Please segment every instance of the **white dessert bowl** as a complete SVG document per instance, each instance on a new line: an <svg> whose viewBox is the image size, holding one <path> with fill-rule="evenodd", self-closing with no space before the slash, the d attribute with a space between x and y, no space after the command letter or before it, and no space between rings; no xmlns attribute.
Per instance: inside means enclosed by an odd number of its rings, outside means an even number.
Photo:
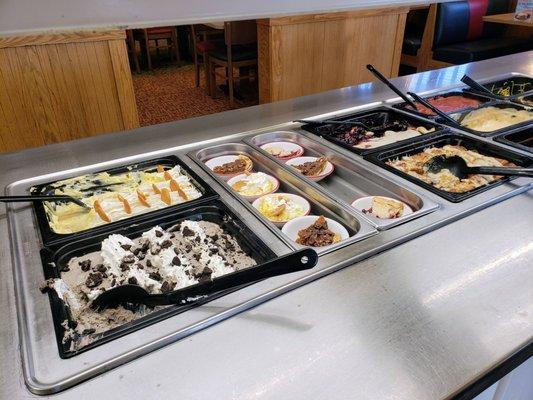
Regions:
<svg viewBox="0 0 533 400"><path fill-rule="evenodd" d="M282 231L289 238L296 243L298 236L298 232L312 225L319 217L318 215L305 215L307 216L298 217L293 219L289 221L283 226ZM349 238L349 233L343 225L336 221L330 218L324 217L326 220L329 229L336 234L340 235L340 242ZM326 246L318 247L308 246L310 247L321 250L337 244L336 243Z"/></svg>
<svg viewBox="0 0 533 400"><path fill-rule="evenodd" d="M302 216L308 215L311 210L311 206L308 200L298 195L290 193L274 193L261 196L252 203L252 206L259 211L260 214L262 215L274 224L279 227L281 227L289 221L296 218L301 216L296 216L292 218L283 221L279 221L273 220L266 216L261 213L259 206L264 199L270 196L282 196L289 199L295 203L301 206L303 210Z"/></svg>
<svg viewBox="0 0 533 400"><path fill-rule="evenodd" d="M372 207L373 199L375 197L381 197L385 199L393 200L401 203L404 205L403 212L399 217L391 218L387 219L396 219L414 213L413 209L403 201L397 199L384 196L366 196L367 197L362 197L355 200L351 203L351 206L362 213L367 217L374 218L380 220L384 220L384 218L380 218L367 211Z"/></svg>
<svg viewBox="0 0 533 400"><path fill-rule="evenodd" d="M241 172L226 174L218 173L214 172L214 168L234 161L241 156L237 154L232 155L226 155L215 157L205 161L205 165L218 176L227 181L232 178L239 175L244 174ZM244 172L250 172L253 168L253 160L250 165Z"/></svg>
<svg viewBox="0 0 533 400"><path fill-rule="evenodd" d="M232 189L236 193L251 202L253 202L262 196L274 193L279 189L280 184L279 180L275 177L267 174L264 174L267 178L272 184L272 188L267 192L256 195L249 196L247 195L243 195L233 188L233 185L239 181L248 177L249 174L240 174L233 177L228 180L227 183ZM254 174L253 171L251 174Z"/></svg>
<svg viewBox="0 0 533 400"><path fill-rule="evenodd" d="M316 182L321 180L333 173L335 168L333 164L328 160L326 165L324 169L321 174L312 176L307 175L305 177L310 179ZM306 156L298 157L286 161L285 164L293 167L299 172L295 165L301 165L307 162L312 162L316 161L320 157Z"/></svg>
<svg viewBox="0 0 533 400"><path fill-rule="evenodd" d="M276 158L285 161L294 158L302 156L304 153L304 148L298 144L293 142L285 141L278 141L266 143L260 146L261 149ZM280 148L283 152L292 152L291 156L283 156L285 157L275 155L270 153L267 149L271 147L275 147Z"/></svg>

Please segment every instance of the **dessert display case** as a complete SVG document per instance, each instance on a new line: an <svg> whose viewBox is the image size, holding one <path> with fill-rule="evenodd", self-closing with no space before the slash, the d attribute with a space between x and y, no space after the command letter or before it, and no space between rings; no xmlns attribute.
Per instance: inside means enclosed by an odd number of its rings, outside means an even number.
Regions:
<svg viewBox="0 0 533 400"><path fill-rule="evenodd" d="M280 183L278 192L294 194L303 198L310 203L310 214L317 215L322 215L340 223L348 230L349 238L327 248L327 251L332 251L338 248L368 237L376 233L375 229L363 218L349 208L336 202L331 198L280 165L263 153L244 143L227 143L188 153L195 161L223 185L224 181L217 177L204 163L210 159L230 154L245 155L253 161L253 170L266 173L277 178ZM280 230L245 199L241 199L243 205L272 228L287 245L295 248L300 246L285 235ZM226 185L231 194L232 189ZM324 250L318 249L320 255Z"/></svg>
<svg viewBox="0 0 533 400"><path fill-rule="evenodd" d="M373 87L371 97L362 87L335 103L328 93L289 102L295 109L278 103L202 119L179 122L181 129L172 130L167 126L156 127L157 134L143 130L126 134L139 139L127 142L128 150L108 145L110 138L92 138L93 152L83 151L83 143L70 144L81 157L74 163L42 149L38 151L44 160L53 157L54 163L41 171L29 165L23 173L15 174L11 158L0 158L0 165L7 173L2 178L7 194L25 194L33 187L46 191L47 183L105 170L121 172L132 166L182 165L202 193L202 198L62 237L51 237L44 210L18 204L6 206L10 240L2 245L11 253L14 299L3 293L2 308L14 303L10 318L18 322L19 341L12 356L22 361L16 368L33 394L40 395L62 392L57 397L74 397L103 381L119 372L125 363L149 379L158 379L159 372L152 374L148 365L168 366L168 357L188 370L186 377L174 375L171 396L177 385L191 383L198 390L208 368L214 368L226 348L232 355L240 351L230 340L242 340L242 335L257 338L260 332L286 336L276 346L300 346L297 351L309 359L308 346L299 339L319 328L320 315L302 319L292 296L307 289L321 277L327 290L302 298L313 307L326 306L328 315L346 325L331 325L335 335L349 345L340 349L355 360L353 333L361 333L361 347L376 350L368 360L382 360L389 345L402 336L413 339L411 321L421 316L420 330L450 313L440 308L447 296L458 296L452 307L468 322L471 309L487 306L483 303L472 304L470 310L457 309L456 305L472 299L466 290L455 290L479 271L466 261L477 255L460 247L450 256L458 273L454 276L445 253L457 235L468 250L479 246L476 226L467 224L467 234L453 229L461 219L483 215L481 228L506 218L498 208L508 203L526 205L532 184L530 178L502 179L460 195L444 193L388 166L387 161L445 144L460 145L525 166L532 163L524 147L513 152L495 142L511 136L479 137L381 104L369 110L370 103L386 101L388 93ZM350 237L320 252L320 262L314 269L281 276L203 298L192 304L154 309L121 326L98 334L94 341L73 350L63 337L70 321L64 302L53 292L46 296L37 289L45 279L62 277L68 259L96 250L107 235L118 234L133 238L157 224L164 229L183 219L211 221L226 227L244 249L260 261L289 253L299 246L204 163L220 155L246 155L253 164L251 171L272 175L280 182L277 192L295 194L309 202L311 214L325 216L343 225ZM289 121L304 118L350 120L361 117L365 123L384 124L398 118L436 131L362 152L332 139L330 135L302 130L300 125ZM304 149L300 156L325 157L334 167L332 174L315 181L261 148L265 143L292 142ZM376 219L350 206L355 199L370 196L381 196L402 201L414 212L391 219ZM353 265L363 279L350 281L348 290L338 291L326 284L339 278L334 272ZM284 305L267 314L246 312L274 298ZM484 322L480 333L472 323L457 334L462 338L487 334ZM489 250L486 265L512 263L514 258L504 260ZM130 394L149 395L142 384L132 385ZM382 286L377 297L367 291L369 281ZM494 281L491 287L514 289L505 279ZM201 342L200 336L219 333L220 341ZM491 365L500 362L510 349L501 347ZM272 348L264 334L256 352ZM244 329L227 330L224 321L243 324ZM519 281L528 275L524 270L509 268ZM433 331L433 340L439 343L444 324ZM385 266L397 272L383 283ZM400 305L386 315L379 314L397 301ZM6 381L18 381L12 372L5 370ZM387 293L392 286L396 289L393 302ZM479 368L469 371L474 380L479 374ZM449 365L463 358L454 353ZM209 349L208 362L204 361L202 350ZM377 314L366 332L360 331ZM523 250L515 258L530 257ZM185 347L184 357L173 356ZM424 265L431 267L426 281ZM192 371L201 362L201 374ZM278 358L274 364L284 373ZM517 235L528 234L523 226ZM506 308L511 311L518 306L513 303ZM322 98L320 107L312 104ZM510 328L503 324L494 330ZM385 330L394 324L395 331ZM438 358L430 362L440 365Z"/></svg>
<svg viewBox="0 0 533 400"><path fill-rule="evenodd" d="M296 143L304 148L304 154L317 157L324 156L336 167L334 173L322 180L314 182L307 178L302 176L308 185L322 190L331 198L350 208L352 203L359 198L370 196L384 196L400 200L412 208L413 213L390 219L375 218L365 215L378 229L387 229L422 216L437 209L438 205L427 197L412 191L396 183L386 179L360 164L357 159L347 157L321 143L317 142L301 133L294 131L274 131L253 136L244 140L259 149L265 144L280 141L287 141Z"/></svg>

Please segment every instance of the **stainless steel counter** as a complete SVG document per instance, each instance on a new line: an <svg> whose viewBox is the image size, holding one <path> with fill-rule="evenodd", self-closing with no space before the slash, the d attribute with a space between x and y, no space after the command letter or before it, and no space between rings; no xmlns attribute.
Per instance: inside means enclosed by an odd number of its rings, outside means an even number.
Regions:
<svg viewBox="0 0 533 400"><path fill-rule="evenodd" d="M461 219L357 264L321 278L230 318L53 396L59 398L211 398L292 398L368 398L431 399L448 398L533 340L533 311L533 235L529 216L533 215L532 195L529 191L470 214L467 202ZM149 152L167 151L178 146L181 153L195 148L200 140L216 141L217 137L283 124L288 121L392 99L390 92L380 84L367 84L293 100L221 114L0 156L0 186L35 176ZM35 398L26 388L22 374L6 218L3 212L0 224L3 240L0 248L1 270L0 311L4 317L0 330L0 398ZM510 72L533 74L533 52L397 79L403 87L420 92L453 86L465 71L478 79ZM195 310L194 315L200 318L231 309L246 298L246 292L222 298ZM394 231L406 234L412 231L426 232L416 220L366 240L397 240ZM447 211L447 202L386 172L388 178L403 183L442 205L443 209L432 214L435 228L439 226L437 213ZM333 271L326 268L342 261L333 252L321 260L323 275ZM506 197L502 186L486 192ZM157 338L159 325L153 325L148 333ZM173 317L165 321L165 329L172 329ZM21 250L29 252L36 244L28 243ZM282 281L273 281L273 288Z"/></svg>

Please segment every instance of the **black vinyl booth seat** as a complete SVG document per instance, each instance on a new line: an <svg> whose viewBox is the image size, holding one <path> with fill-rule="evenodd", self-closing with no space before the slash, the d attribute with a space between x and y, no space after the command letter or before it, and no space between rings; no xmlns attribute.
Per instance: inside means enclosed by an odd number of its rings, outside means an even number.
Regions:
<svg viewBox="0 0 533 400"><path fill-rule="evenodd" d="M407 27L404 35L402 53L414 56L416 56L418 51L421 46L421 37L422 33L415 31L408 32Z"/></svg>
<svg viewBox="0 0 533 400"><path fill-rule="evenodd" d="M486 15L504 13L508 12L508 2L504 0L473 0L469 1L458 1L438 4L433 50L433 59L453 64L459 64L501 56L533 49L533 41L526 38L516 38L502 37L505 27L498 24L484 23L482 17Z"/></svg>

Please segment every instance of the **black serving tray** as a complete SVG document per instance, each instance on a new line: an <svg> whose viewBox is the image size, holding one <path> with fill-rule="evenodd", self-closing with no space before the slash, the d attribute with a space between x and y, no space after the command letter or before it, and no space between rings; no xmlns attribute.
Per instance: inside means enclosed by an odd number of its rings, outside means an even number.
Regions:
<svg viewBox="0 0 533 400"><path fill-rule="evenodd" d="M343 130L349 130L351 126L337 125L311 124L304 124L301 128L313 134L323 138L337 145L347 149L359 155L365 155L411 143L415 143L425 136L443 132L449 130L441 125L416 116L407 114L385 107L381 107L332 119L336 121L357 121L361 122L370 128L381 125L389 121L400 119L405 121L415 126L423 126L428 129L435 128L435 132L400 141L372 149L359 149L349 145L342 141L332 136L335 132Z"/></svg>
<svg viewBox="0 0 533 400"><path fill-rule="evenodd" d="M498 96L498 90L505 86L516 85L516 90L512 92L509 96L502 96L510 99L518 96L522 96L528 93L533 92L533 78L527 76L519 75L515 75L504 79L501 79L483 83L482 86L483 86L494 94ZM518 88L522 85L524 85L524 91L520 92L519 93ZM475 92L472 88L467 88L466 90L471 92Z"/></svg>
<svg viewBox="0 0 533 400"><path fill-rule="evenodd" d="M505 133L499 136L494 138L494 140L519 149L531 152L533 153L533 127L530 127L523 130L511 133Z"/></svg>
<svg viewBox="0 0 533 400"><path fill-rule="evenodd" d="M533 160L529 157L518 154L503 148L497 145L488 143L468 136L456 133L448 133L438 136L434 136L403 147L371 154L365 158L371 162L408 180L440 196L453 203L457 203L462 201L503 183L508 181L514 178L503 178L499 180L464 193L454 193L445 191L437 188L404 172L386 164L387 161L411 155L417 154L429 147L442 147L446 145L459 145L463 146L469 150L474 150L483 155L506 159L519 166L527 167L531 165Z"/></svg>
<svg viewBox="0 0 533 400"><path fill-rule="evenodd" d="M452 91L452 92L430 95L432 96L422 97L426 100L431 99L437 97L442 97L459 96L477 100L481 103L475 107L468 107L457 110L446 114L454 114L460 112L462 112L476 108L483 104L484 104L492 100L487 97L480 96L476 94L464 91ZM402 102L403 103L394 104L393 107L397 109L417 115L426 118L433 119L437 117L436 115L425 114L413 109L406 104L408 103Z"/></svg>
<svg viewBox="0 0 533 400"><path fill-rule="evenodd" d="M167 212L169 210L179 210L199 204L218 197L218 194L209 186L193 171L182 161L178 157L171 156L144 161L137 163L105 170L101 170L94 173L107 172L111 175L116 175L130 171L145 171L155 169L157 165L170 168L179 165L191 181L203 195L197 199L141 214L85 230L74 233L66 234L60 234L53 231L50 226L43 202L33 202L34 209L44 246L53 245L59 243L63 243L74 238L89 237L98 232L115 228L123 224L127 224ZM58 181L49 182L33 187L31 191L31 195L46 194L53 194L54 189L50 186Z"/></svg>
<svg viewBox="0 0 533 400"><path fill-rule="evenodd" d="M459 118L456 120L460 123L465 116L471 111L491 106L498 108L513 108L519 110L526 110L531 111L533 108L520 105L507 101L493 101L485 103L483 106L477 108L451 114L459 114ZM524 122L508 126L494 131L486 132L477 131L464 126L454 128L459 129L480 136L484 137L488 137L513 130L530 125L533 125L533 119ZM448 124L449 123L442 118L438 116L435 120L436 122L444 124Z"/></svg>
<svg viewBox="0 0 533 400"><path fill-rule="evenodd" d="M86 238L80 238L68 244L58 245L41 250L41 258L46 279L61 277L61 271L71 258L100 250L101 242L112 233L123 235L133 239L138 237L144 232L157 225L166 229L184 220L204 220L219 224L236 239L242 249L254 258L259 265L276 257L275 253L232 211L221 200L215 200L209 205L198 205L187 210L168 210L166 215L155 217L140 223L132 223L105 233L98 233ZM66 305L53 290L49 290L49 297L60 358L69 358L125 335L153 324L236 290L238 288L234 288L212 294L190 304L169 306L156 310L151 313L133 321L100 334L96 340L86 346L74 351L70 351L71 342L61 343L65 329L61 324L67 319L69 326L73 323Z"/></svg>

